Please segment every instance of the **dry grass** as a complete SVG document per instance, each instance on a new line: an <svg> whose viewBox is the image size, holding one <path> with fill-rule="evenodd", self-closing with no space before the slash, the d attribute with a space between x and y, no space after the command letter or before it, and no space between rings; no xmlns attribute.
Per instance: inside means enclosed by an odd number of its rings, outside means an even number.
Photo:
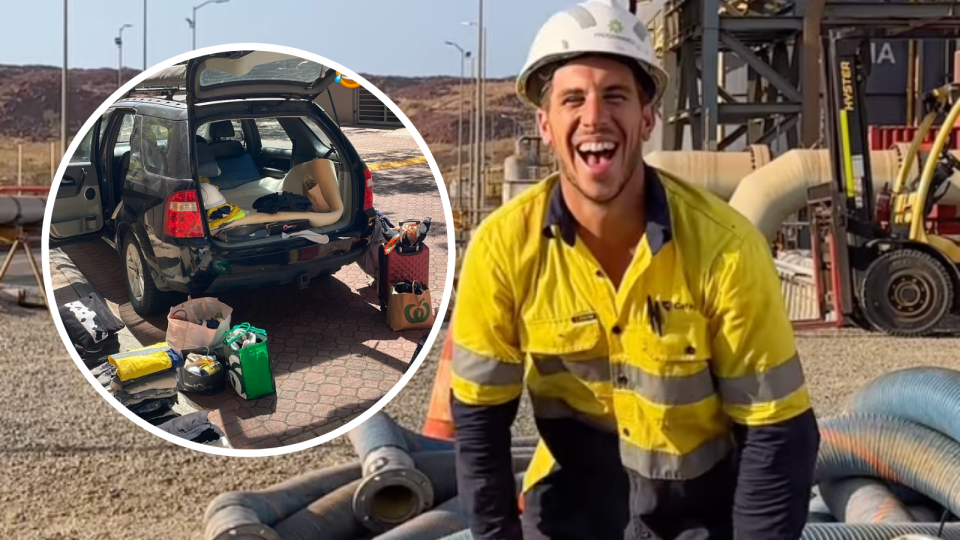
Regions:
<svg viewBox="0 0 960 540"><path fill-rule="evenodd" d="M17 184L18 168L18 146L22 144L22 181L24 185L50 185L52 177L51 170L51 142L40 142L20 141L13 139L0 140L0 185L13 185ZM59 165L59 156L56 156L56 160L53 164L53 172ZM59 146L59 142L54 142L55 146Z"/></svg>

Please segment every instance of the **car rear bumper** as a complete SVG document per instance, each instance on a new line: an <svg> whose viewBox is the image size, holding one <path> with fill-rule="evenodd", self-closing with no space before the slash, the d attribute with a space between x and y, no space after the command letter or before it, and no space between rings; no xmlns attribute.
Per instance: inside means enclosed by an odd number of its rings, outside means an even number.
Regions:
<svg viewBox="0 0 960 540"><path fill-rule="evenodd" d="M324 273L355 262L368 250L376 248L374 244L356 243L349 238L338 240L332 238L329 244L314 244L293 250L272 253L219 251L189 249L181 253L178 277L165 272L166 289L193 295L200 295L228 291L298 283L305 279L310 280Z"/></svg>

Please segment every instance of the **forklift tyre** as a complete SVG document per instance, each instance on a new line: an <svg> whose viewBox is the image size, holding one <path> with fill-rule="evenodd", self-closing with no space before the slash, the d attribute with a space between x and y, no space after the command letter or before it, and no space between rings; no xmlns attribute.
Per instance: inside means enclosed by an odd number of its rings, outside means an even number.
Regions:
<svg viewBox="0 0 960 540"><path fill-rule="evenodd" d="M860 300L864 317L877 330L892 336L905 337L918 337L930 334L950 311L954 301L954 289L952 280L947 268L935 258L919 250L904 248L889 252L877 258L868 266L861 288Z"/></svg>

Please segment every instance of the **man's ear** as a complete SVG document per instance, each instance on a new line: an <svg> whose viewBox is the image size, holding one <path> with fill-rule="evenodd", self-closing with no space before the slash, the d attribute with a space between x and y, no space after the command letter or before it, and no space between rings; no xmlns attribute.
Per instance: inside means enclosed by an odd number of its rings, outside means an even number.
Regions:
<svg viewBox="0 0 960 540"><path fill-rule="evenodd" d="M643 126L642 133L643 142L648 142L654 129L655 129L657 120L657 111L655 107L651 105L644 105L642 109Z"/></svg>
<svg viewBox="0 0 960 540"><path fill-rule="evenodd" d="M548 113L542 108L537 108L537 123L539 132L543 143L552 149L553 147L552 135L548 120Z"/></svg>

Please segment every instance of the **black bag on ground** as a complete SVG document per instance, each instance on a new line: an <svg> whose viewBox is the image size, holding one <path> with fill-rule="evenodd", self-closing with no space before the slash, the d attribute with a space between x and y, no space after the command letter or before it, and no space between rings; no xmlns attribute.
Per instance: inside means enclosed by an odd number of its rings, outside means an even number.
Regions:
<svg viewBox="0 0 960 540"><path fill-rule="evenodd" d="M59 313L66 331L71 341L81 355L101 351L106 344L110 343L117 333L125 327L124 322L114 315L96 293L92 292L88 296L63 305L58 308Z"/></svg>
<svg viewBox="0 0 960 540"><path fill-rule="evenodd" d="M219 393L225 389L226 375L227 371L221 361L217 350L212 348L202 348L181 351L184 361L184 366L177 368L177 391L206 395L211 395ZM205 368L199 373L192 373L188 367L193 364L188 359L193 352L199 355L213 357L215 361L215 372L209 374Z"/></svg>

